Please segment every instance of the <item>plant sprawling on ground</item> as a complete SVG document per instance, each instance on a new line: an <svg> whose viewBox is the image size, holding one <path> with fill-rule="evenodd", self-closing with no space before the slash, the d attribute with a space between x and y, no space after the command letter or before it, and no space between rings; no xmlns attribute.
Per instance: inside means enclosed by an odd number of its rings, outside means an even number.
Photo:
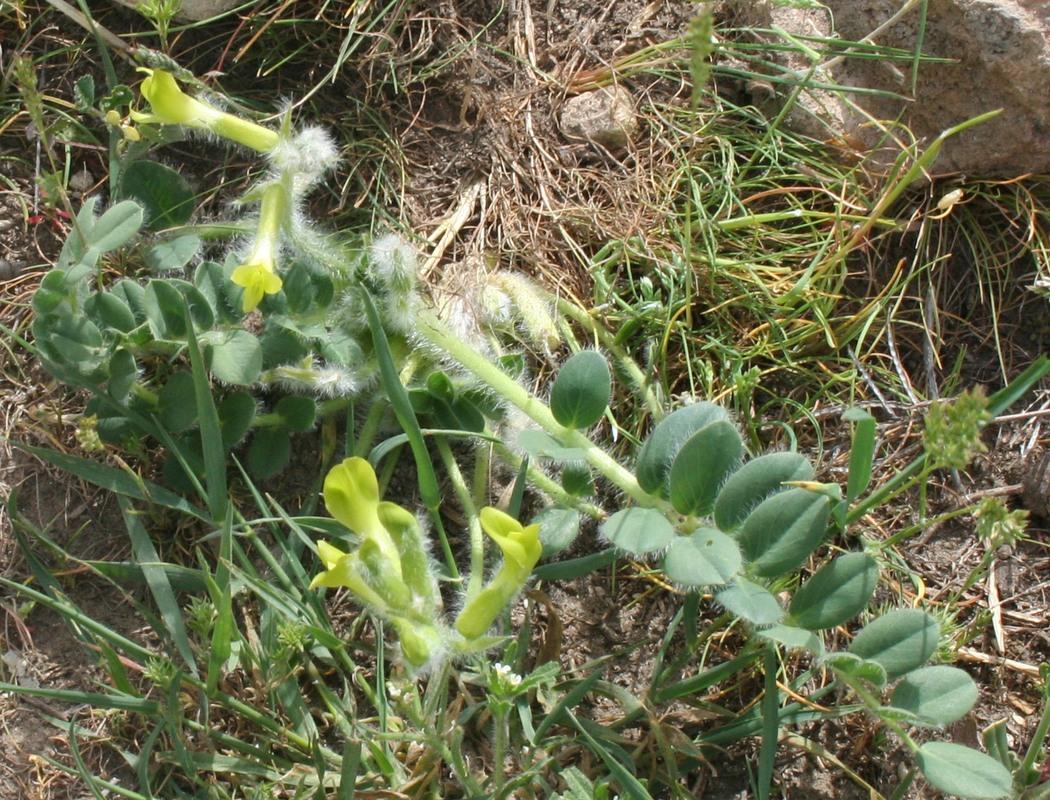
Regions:
<svg viewBox="0 0 1050 800"><path fill-rule="evenodd" d="M96 688L62 689L3 683L0 690L76 706L76 712L49 720L68 738L75 772L96 797L351 797L358 791L417 797L688 797L716 754L747 740L757 741L750 783L757 798L773 796L777 758L784 744L834 760L805 730L856 714L892 737L909 757L894 796L904 796L917 776L957 797L1045 797L1043 740L1050 726L1050 672L1042 670L1043 706L1033 740L1012 747L1002 724L984 730L984 752L943 734L978 702L978 683L953 661L956 604L902 607L895 586L916 578L896 546L962 510L931 517L926 489L934 474L965 470L984 445L980 434L1050 371L1045 357L1017 370L1000 354L1001 390L961 389L953 400L929 405L920 445L895 475L874 480L878 437L870 390L884 403L918 399L904 371L875 345L909 322L904 306L931 280L924 233L910 269L896 268L873 298L852 302L845 293L859 259L887 235L908 229L898 204L949 138L982 121L973 119L902 155L889 181L877 181L791 134L754 125L754 108L735 105L715 85L762 60L745 42L715 36L705 13L684 34L576 79L574 91L643 75L654 81L651 109L673 168L649 176L652 229L585 245L572 225L563 231L572 258L583 260L596 304L509 266L479 268L460 286L433 278L445 242L422 263L409 234L370 232L357 214L323 216L344 144L303 110L365 41L348 32L330 73L268 120L184 70L171 56L173 9L149 4L161 49L117 47L99 32L107 87L86 74L75 81L77 111L107 128L91 134L108 157L108 184L74 208L63 193L52 119L32 63L16 58L8 80L51 158L50 211L69 220L60 253L5 336L85 401L76 418L76 452L15 439L11 445L113 495L131 546L127 560L85 559L8 503L31 580L0 579L19 602L59 614L106 677ZM605 659L561 664L559 622L542 587L587 580L622 563L666 592L672 605L640 691L604 679ZM971 507L987 555L968 577L966 589L987 575L996 551L1023 538L1026 517L992 496ZM70 599L66 579L81 572L107 584L141 615L146 631L127 635ZM836 480L818 450L801 449L791 423L812 424L825 404L851 433ZM195 187L161 155L188 137L217 162ZM319 454L305 503L272 491L307 446ZM299 53L294 22L275 14L266 25L290 32L256 67L273 73ZM866 522L874 512L913 501L919 521L881 537ZM103 774L84 755L106 746L134 782ZM409 7L354 28L393 40ZM958 203L928 196L915 213L935 227ZM380 215L392 175L377 170L369 197ZM689 733L665 720L674 708L704 719ZM834 191L800 179L815 168L834 175ZM121 82L109 49L136 62ZM997 187L980 187L992 207L1007 205ZM177 559L166 554L171 535L187 543ZM841 769L874 796L879 792L845 764ZM105 742L90 721L111 721Z"/></svg>

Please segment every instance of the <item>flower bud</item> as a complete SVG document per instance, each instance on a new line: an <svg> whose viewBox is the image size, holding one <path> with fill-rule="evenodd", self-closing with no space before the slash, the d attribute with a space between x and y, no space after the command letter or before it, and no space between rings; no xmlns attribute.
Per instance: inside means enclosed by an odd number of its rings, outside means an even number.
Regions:
<svg viewBox="0 0 1050 800"><path fill-rule="evenodd" d="M402 652L407 662L414 667L421 667L427 664L441 652L443 645L441 634L431 625L421 624L405 618L394 617L391 621L397 630Z"/></svg>
<svg viewBox="0 0 1050 800"><path fill-rule="evenodd" d="M456 621L456 629L467 640L477 639L485 634L505 608L523 587L542 554L542 545L539 540L540 525L536 524L525 527L518 521L498 509L487 507L480 512L480 518L483 529L497 544L503 552L504 560L498 573L482 591L466 605Z"/></svg>
<svg viewBox="0 0 1050 800"><path fill-rule="evenodd" d="M260 152L268 152L274 149L280 141L279 134L268 128L215 108L184 93L172 75L164 70L141 68L147 75L140 87L141 94L150 103L151 113L132 112L132 117L138 122L181 125L195 129L207 131Z"/></svg>

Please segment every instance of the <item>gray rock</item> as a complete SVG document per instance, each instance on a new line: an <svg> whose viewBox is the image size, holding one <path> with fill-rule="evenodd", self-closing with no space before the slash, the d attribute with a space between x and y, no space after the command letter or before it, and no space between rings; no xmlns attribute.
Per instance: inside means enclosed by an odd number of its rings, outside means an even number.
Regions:
<svg viewBox="0 0 1050 800"><path fill-rule="evenodd" d="M182 0L176 19L186 21L200 21L210 19L225 14L241 4L244 0ZM136 10L141 0L115 0L119 4Z"/></svg>
<svg viewBox="0 0 1050 800"><path fill-rule="evenodd" d="M817 138L839 137L863 141L867 148L877 147L884 135L869 120L892 121L899 118L920 142L929 143L941 132L988 111L1001 108L1001 115L948 140L931 171L935 174L962 172L972 176L999 177L1050 171L1050 2L1043 0L928 0L924 31L921 2L903 10L900 0L825 0L826 8L807 9L775 8L763 0L737 0L734 8L759 27L778 26L793 35L836 36L848 42L870 38L874 43L913 52L922 33L922 54L947 61L919 63L913 87L911 63L907 60L892 61L846 57L815 63L798 56L779 59L782 67L814 81L826 80L845 87L897 94L899 99L851 91L842 96L820 90L803 92L785 118L789 126ZM779 87L775 94L782 105L789 92ZM888 150L880 160L892 160L893 152Z"/></svg>

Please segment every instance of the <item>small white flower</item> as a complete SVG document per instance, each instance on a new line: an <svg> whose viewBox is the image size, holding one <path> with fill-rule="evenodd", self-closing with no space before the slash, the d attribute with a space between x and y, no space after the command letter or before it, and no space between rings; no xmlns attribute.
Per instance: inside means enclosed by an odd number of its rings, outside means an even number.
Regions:
<svg viewBox="0 0 1050 800"><path fill-rule="evenodd" d="M523 680L521 676L513 672L511 666L497 662L493 667L497 675L498 681L510 689L514 689L518 687Z"/></svg>

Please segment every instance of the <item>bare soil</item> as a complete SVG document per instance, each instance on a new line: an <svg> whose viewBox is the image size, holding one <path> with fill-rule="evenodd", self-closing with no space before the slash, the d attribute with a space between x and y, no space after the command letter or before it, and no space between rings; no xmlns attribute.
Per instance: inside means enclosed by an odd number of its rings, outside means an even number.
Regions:
<svg viewBox="0 0 1050 800"><path fill-rule="evenodd" d="M403 154L404 185L386 211L428 239L430 281L462 293L479 261L532 273L582 297L589 287L574 252L595 253L608 239L623 239L651 228L659 208L656 188L670 169L656 130L625 154L565 139L558 116L568 96L589 85L585 77L621 56L683 33L693 6L627 0L596 5L591 1L513 3L501 12L494 4L440 1L412 13L390 44L401 60L373 52L345 70L321 98L329 113L361 114L368 107L385 122ZM1050 660L1050 555L1047 546L1050 481L1040 459L1050 435L1044 428L1050 396L1044 387L986 430L987 450L966 474L944 475L928 489L932 513L964 506L983 494L998 493L1032 509L1030 539L998 554L992 574L963 593L957 624L968 636L956 655L983 689L977 709L949 735L971 745L986 724L1005 717L1015 747L1026 747L1040 710L1038 665ZM633 564L585 580L541 587L543 601L532 604L538 639L567 669L607 655L606 679L644 695L654 655L681 598ZM35 189L36 141L24 116L0 128L0 281L0 323L26 336L29 294L56 256L69 221ZM1050 308L1028 289L1032 276L1021 269L1005 284L998 317L964 290L967 263L952 264L962 277L938 299L943 315L941 364L965 352L960 384L999 385L1002 368L1015 375L1045 349ZM104 495L0 443L0 497L16 496L25 519L83 558L118 558L127 551L118 512ZM6 695L0 701L0 800L90 797L88 789L47 762L73 763L68 735L47 720L74 720L105 735L109 719ZM826 748L821 757L785 739L775 778L789 798L843 798L868 796L835 762L846 765L885 794L901 781L902 754L864 719L853 718L799 732ZM44 608L26 608L5 589L0 592L0 673L5 680L58 687L89 688L100 675L62 622ZM9 341L0 341L0 433L37 444L68 448L72 431L62 422L78 405ZM898 597L935 606L962 585L983 554L971 517L962 516L904 542L898 550L911 572L892 572ZM229 54L256 33L245 20L234 19L183 34L174 45L182 62L199 74L221 69L234 86L264 81L269 92L294 97L333 67L333 54L319 51L316 71L304 76L241 72ZM888 479L918 451L921 407L874 403L881 444L876 480ZM749 746L740 746L686 777L698 797L747 797ZM120 630L136 631L140 620L107 591L71 570L60 578L77 604ZM818 411L828 480L843 480L849 438L834 409ZM377 175L367 164L347 164L333 185L343 210L364 203ZM0 507L0 575L33 584L7 512ZM45 23L25 47L31 54L87 35L47 5ZM901 332L901 366L926 390L929 356L926 342ZM865 534L887 536L915 522L915 507L901 504L864 521ZM689 739L710 722L689 706L660 709L665 730ZM70 174L86 170L97 181L105 171L97 148L72 144ZM99 20L117 33L149 30L134 13L97 6ZM630 85L636 96L673 97L686 87L646 78ZM72 74L53 69L41 74L45 89L70 99ZM82 744L93 767L133 782L93 744ZM274 55L312 33L307 14L300 35L284 27ZM982 610L992 610L999 629L967 630ZM388 85L386 70L408 82L397 96L373 87ZM618 710L597 704L592 713L605 722ZM933 797L931 790L917 784L910 797ZM331 8L321 22L345 25ZM0 46L23 46L5 31ZM999 325L998 350L987 329ZM215 40L234 44L217 52Z"/></svg>

